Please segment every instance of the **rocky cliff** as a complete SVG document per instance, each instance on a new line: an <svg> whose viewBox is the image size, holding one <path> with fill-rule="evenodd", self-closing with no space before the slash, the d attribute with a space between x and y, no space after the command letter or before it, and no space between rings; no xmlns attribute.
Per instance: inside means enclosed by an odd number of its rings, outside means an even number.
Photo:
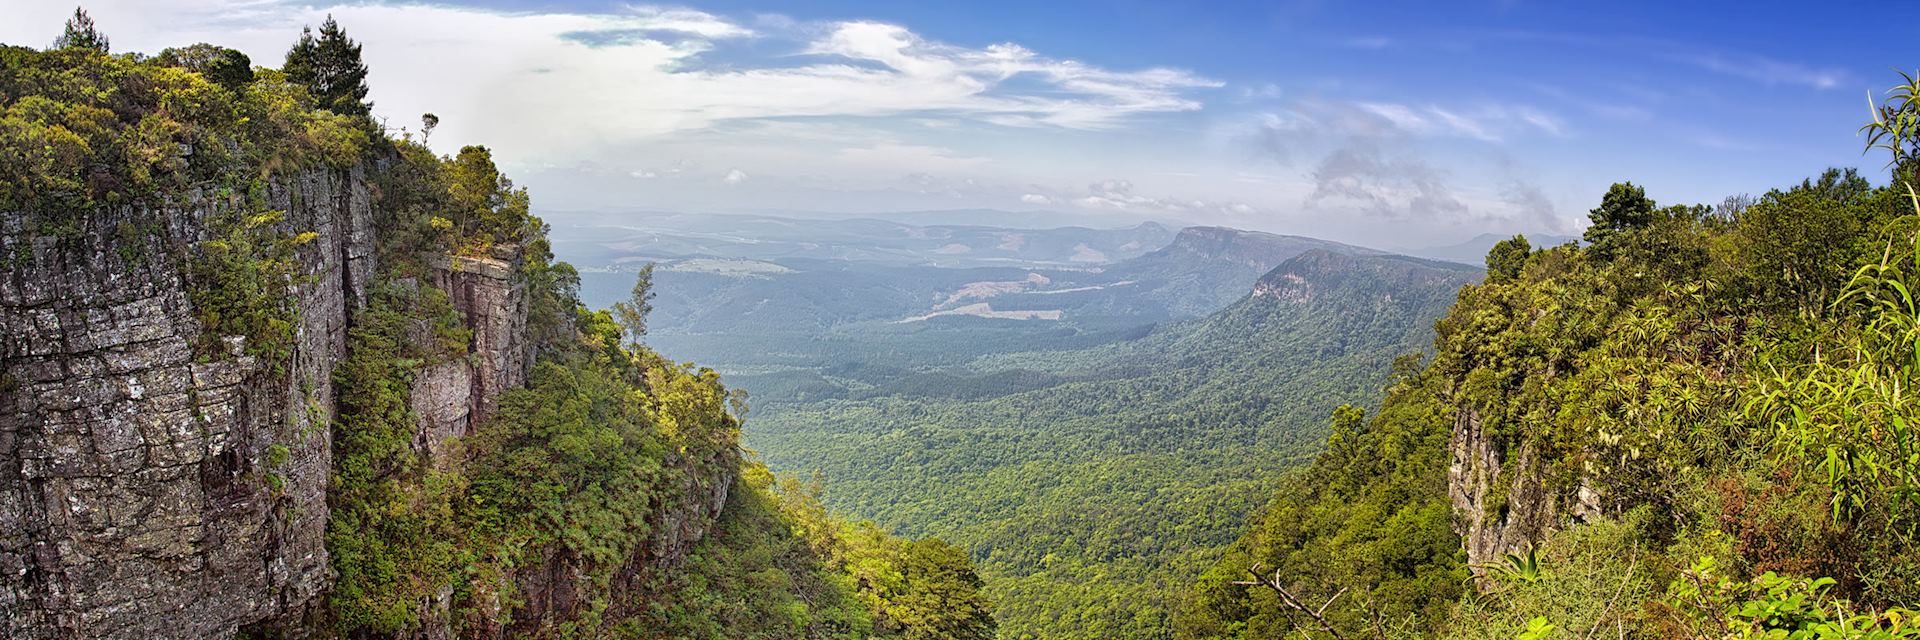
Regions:
<svg viewBox="0 0 1920 640"><path fill-rule="evenodd" d="M350 331L376 271L380 201L374 185L386 162L369 160L349 169L310 169L271 181L264 204L286 212L275 233L318 235L296 251L297 267L285 291L298 310L291 349L278 359L254 354L241 336L220 336L213 354L194 306L190 262L213 236L208 222L227 201L196 192L177 207L111 207L66 220L38 212L0 213L0 372L0 638L227 638L244 629L303 636L326 617L322 610L332 581L326 544L332 427L336 414L334 367L347 354ZM448 441L466 435L495 412L502 393L525 384L535 355L527 333L529 299L518 245L498 245L485 257L448 257L434 261L422 284L443 290L473 337L466 357L421 367L412 378L409 405L417 422L413 446L445 470L465 463ZM650 518L649 539L620 573L614 596L635 591L657 570L676 565L714 522L734 479L727 461L678 459L664 461L687 499L661 504ZM539 562L516 567L500 590L514 594L519 607L496 626L464 632L485 637L544 629L581 611L578 559L556 549ZM446 611L453 596L448 588L428 612L420 637L456 636Z"/></svg>
<svg viewBox="0 0 1920 640"><path fill-rule="evenodd" d="M1471 570L1476 576L1484 575L1486 566L1499 563L1505 553L1522 553L1546 539L1549 534L1600 515L1602 504L1589 479L1583 477L1574 487L1557 486L1548 476L1547 464L1534 443L1511 444L1488 433L1477 410L1457 408L1449 448L1451 459L1447 472L1448 495L1455 515L1455 531L1461 536Z"/></svg>
<svg viewBox="0 0 1920 640"><path fill-rule="evenodd" d="M195 355L203 330L190 305L184 257L209 236L206 221L223 204L217 198L192 196L183 207L110 207L69 221L33 211L0 213L0 251L10 257L0 275L0 636L11 638L102 637L222 637L249 623L299 615L329 586L324 540L330 460L329 429L335 406L330 379L334 363L344 355L351 311L373 269L371 195L363 168L305 171L272 183L268 205L287 211L283 226L319 234L297 254L299 278L289 287L300 308L292 352L280 363L245 355L244 337L227 337L229 352L212 358Z"/></svg>

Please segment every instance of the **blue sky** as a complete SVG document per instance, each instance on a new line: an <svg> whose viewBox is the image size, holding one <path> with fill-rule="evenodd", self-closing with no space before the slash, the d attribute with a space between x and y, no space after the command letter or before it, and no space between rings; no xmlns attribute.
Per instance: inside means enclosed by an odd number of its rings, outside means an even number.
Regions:
<svg viewBox="0 0 1920 640"><path fill-rule="evenodd" d="M397 128L432 110L443 118L431 145L446 153L463 144L488 144L552 219L577 210L796 211L848 213L975 208L1068 212L1121 223L1146 218L1295 232L1388 246L1428 245L1490 231L1576 232L1608 183L1630 178L1663 202L1715 202L1734 193L1759 193L1839 164L1881 175L1881 158L1862 156L1855 130L1866 116L1866 99L1898 79L1894 68L1920 65L1915 28L1898 5L1747 3L1325 2L704 2L668 5L547 1L284 3L273 0L109 0L88 5L119 50L147 51L206 39L237 47L274 65L300 25L332 12L366 48L376 110ZM38 46L51 39L68 7L41 1L0 0L0 41Z"/></svg>

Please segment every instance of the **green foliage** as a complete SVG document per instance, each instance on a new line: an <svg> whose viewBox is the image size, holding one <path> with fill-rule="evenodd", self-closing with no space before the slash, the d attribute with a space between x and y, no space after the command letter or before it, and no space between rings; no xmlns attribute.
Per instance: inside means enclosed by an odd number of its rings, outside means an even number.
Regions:
<svg viewBox="0 0 1920 640"><path fill-rule="evenodd" d="M643 342L647 332L647 316L652 310L652 300L654 296L652 289L655 264L650 262L642 266L637 273L630 297L626 300L615 303L612 310L624 328L629 339L634 345Z"/></svg>
<svg viewBox="0 0 1920 640"><path fill-rule="evenodd" d="M366 116L372 105L364 100L370 90L365 83L367 69L361 58L362 46L350 39L330 14L322 24L319 37L315 38L310 28L303 27L301 36L287 53L283 68L290 81L306 88L318 108L348 116Z"/></svg>
<svg viewBox="0 0 1920 640"><path fill-rule="evenodd" d="M1747 282L1759 301L1778 301L1782 311L1795 311L1808 316L1820 316L1855 268L1879 253L1883 245L1876 241L1880 228L1900 215L1901 198L1891 190L1875 190L1853 170L1829 169L1816 180L1809 180L1790 189L1771 191L1739 215L1734 233Z"/></svg>
<svg viewBox="0 0 1920 640"><path fill-rule="evenodd" d="M1500 241L1491 248L1486 258L1487 283L1500 283L1509 282L1519 277L1525 266L1527 257L1532 253L1532 247L1524 236L1517 235L1509 239Z"/></svg>
<svg viewBox="0 0 1920 640"><path fill-rule="evenodd" d="M418 628L421 604L461 576L470 549L461 544L465 535L454 515L467 481L456 472L436 466L413 446L418 420L410 405L413 379L422 366L448 360L464 350L465 330L443 293L430 287L388 282L375 285L349 333L349 356L335 368L334 382L340 406L333 432L334 467L328 496L330 511L326 540L336 578L330 602L336 625L342 630L396 633ZM412 339L414 323L424 320L441 339L423 342Z"/></svg>
<svg viewBox="0 0 1920 640"><path fill-rule="evenodd" d="M104 54L109 52L109 40L104 34L100 33L90 15L81 7L76 7L74 14L66 23L63 34L53 42L53 49L84 49Z"/></svg>
<svg viewBox="0 0 1920 640"><path fill-rule="evenodd" d="M1723 575L1712 556L1705 556L1672 582L1665 600L1672 614L1673 632L1686 633L1689 637L1739 639L1758 638L1781 639L1875 639L1920 638L1920 612L1901 609L1863 611L1830 593L1835 581L1828 578L1806 579L1780 576L1770 571L1743 582Z"/></svg>
<svg viewBox="0 0 1920 640"><path fill-rule="evenodd" d="M847 524L830 517L818 501L819 484L802 483L790 477L775 479L762 465L746 464L712 535L696 548L683 569L662 577L650 590L663 596L650 604L648 614L621 629L626 636L657 638L908 638L918 640L983 640L994 637L993 609L980 593L981 582L964 553L936 539L905 541L888 535L870 523Z"/></svg>
<svg viewBox="0 0 1920 640"><path fill-rule="evenodd" d="M0 208L73 219L100 206L129 204L162 205L187 193L192 187L247 193L259 179L284 171L325 165L342 166L357 161L372 142L364 121L313 110L304 92L286 83L279 72L261 71L252 83L217 84L199 71L172 62L107 56L86 47L39 51L16 47L0 47Z"/></svg>
<svg viewBox="0 0 1920 640"><path fill-rule="evenodd" d="M644 613L619 629L618 636L642 638L728 639L759 640L794 638L858 638L872 635L874 611L861 598L854 577L842 567L843 544L836 535L839 524L829 518L813 496L790 480L778 481L762 465L744 465L713 532L696 547L679 570L658 576L648 590L661 596L648 603Z"/></svg>
<svg viewBox="0 0 1920 640"><path fill-rule="evenodd" d="M1373 633L1376 629L1410 631L1438 627L1468 576L1464 555L1451 528L1452 516L1443 474L1448 462L1446 446L1450 423L1441 417L1442 408L1419 377L1399 377L1379 415L1370 421L1351 407L1336 411L1327 450L1309 466L1286 477L1266 510L1220 562L1199 577L1191 606L1180 614L1179 636L1191 638L1265 638L1289 634L1294 630L1318 631L1318 624L1294 613L1275 593L1238 584L1255 564L1273 572L1305 602L1334 602L1324 615L1347 634ZM1398 368L1405 372L1416 367L1409 361Z"/></svg>
<svg viewBox="0 0 1920 640"><path fill-rule="evenodd" d="M529 196L524 188L515 189L512 181L499 172L488 149L482 146L470 145L462 148L458 155L445 164L446 193L444 217L450 222L450 241L456 253L464 255L483 255L494 245L504 243L519 243L530 237L538 223L529 213Z"/></svg>
<svg viewBox="0 0 1920 640"><path fill-rule="evenodd" d="M1585 233L1584 240L1592 246L1591 250L1602 256L1610 254L1616 246L1618 236L1623 232L1648 227L1655 219L1655 202L1646 196L1644 189L1627 182L1613 184L1603 197L1600 206L1590 211L1591 225Z"/></svg>
<svg viewBox="0 0 1920 640"><path fill-rule="evenodd" d="M1548 640L1558 636L1558 628L1547 620L1545 616L1537 616L1529 620L1525 630L1517 636L1518 640Z"/></svg>
<svg viewBox="0 0 1920 640"><path fill-rule="evenodd" d="M1558 533L1523 554L1508 554L1501 566L1487 573L1480 590L1467 592L1450 613L1444 633L1435 633L1446 638L1500 640L1517 637L1620 637L1658 637L1641 605L1656 591L1655 563L1640 537L1645 513L1635 513L1625 521L1601 521ZM1551 631L1542 631L1541 622L1552 621Z"/></svg>
<svg viewBox="0 0 1920 640"><path fill-rule="evenodd" d="M1866 135L1868 149L1885 149L1891 156L1887 166L1893 169L1895 181L1920 182L1920 163L1915 162L1920 159L1920 78L1902 71L1902 82L1888 89L1883 103L1876 106L1869 95L1869 105L1873 120L1859 129Z"/></svg>
<svg viewBox="0 0 1920 640"><path fill-rule="evenodd" d="M1279 292L1252 297L1213 316L1108 347L1005 355L948 376L895 376L884 396L794 404L762 402L751 438L775 466L819 470L828 479L830 504L910 535L940 535L977 557L1000 612L1001 635L1011 638L1163 637L1171 632L1179 586L1216 561L1267 490L1327 429L1317 418L1348 400L1376 395L1395 356L1428 340L1427 326L1472 274L1463 268L1400 258L1359 258L1314 254L1282 267L1268 280L1285 284L1292 275L1313 286L1311 298L1286 298ZM1446 531L1446 510L1419 511L1424 525Z"/></svg>
<svg viewBox="0 0 1920 640"><path fill-rule="evenodd" d="M155 59L156 63L182 67L201 74L214 83L234 92L244 91L244 86L254 81L255 77L250 58L238 50L202 43L186 47L163 49Z"/></svg>
<svg viewBox="0 0 1920 640"><path fill-rule="evenodd" d="M245 352L274 367L282 367L292 352L295 326L299 311L288 292L299 280L299 265L294 254L298 248L318 238L312 231L290 234L280 231L284 211L262 210L257 193L245 198L234 197L206 221L212 237L202 243L189 271L193 284L188 291L196 315L205 331L198 348L202 357L214 358L227 356L222 340L226 335L245 338Z"/></svg>

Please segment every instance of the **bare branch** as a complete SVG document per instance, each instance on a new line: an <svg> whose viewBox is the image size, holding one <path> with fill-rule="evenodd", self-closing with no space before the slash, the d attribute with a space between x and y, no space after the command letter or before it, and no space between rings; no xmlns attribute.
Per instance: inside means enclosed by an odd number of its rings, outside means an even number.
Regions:
<svg viewBox="0 0 1920 640"><path fill-rule="evenodd" d="M1257 563L1247 570L1255 577L1255 582L1237 582L1233 584L1262 585L1276 592L1285 604L1292 609L1308 615L1320 626L1323 631L1337 640L1345 640L1344 636L1329 623L1323 614L1329 606L1349 589L1343 588L1317 609L1310 608L1291 592L1281 585L1280 573L1277 569L1271 578L1262 574Z"/></svg>

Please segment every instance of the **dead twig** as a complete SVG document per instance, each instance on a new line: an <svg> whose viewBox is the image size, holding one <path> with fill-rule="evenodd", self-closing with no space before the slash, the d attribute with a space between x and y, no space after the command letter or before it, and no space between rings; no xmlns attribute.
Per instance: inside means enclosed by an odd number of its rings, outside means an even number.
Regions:
<svg viewBox="0 0 1920 640"><path fill-rule="evenodd" d="M1347 588L1342 588L1316 609L1310 607L1280 584L1280 574L1277 569L1270 578L1260 572L1258 563L1248 569L1255 579L1254 581L1238 581L1231 583L1237 585L1259 585L1268 587L1277 593L1285 604L1294 610L1307 614L1320 626L1323 631L1337 640L1345 640L1345 637L1336 630L1324 616L1324 612L1339 598L1347 592Z"/></svg>

